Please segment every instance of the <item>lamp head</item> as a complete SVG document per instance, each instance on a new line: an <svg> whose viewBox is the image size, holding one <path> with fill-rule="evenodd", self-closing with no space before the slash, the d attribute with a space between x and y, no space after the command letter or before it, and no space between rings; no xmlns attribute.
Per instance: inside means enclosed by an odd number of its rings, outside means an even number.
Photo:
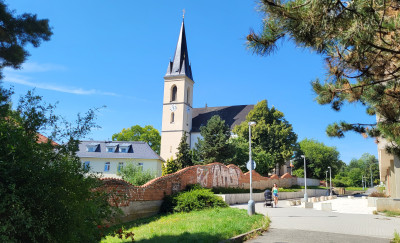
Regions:
<svg viewBox="0 0 400 243"><path fill-rule="evenodd" d="M329 169L332 169L330 168L332 167L328 166Z"/></svg>
<svg viewBox="0 0 400 243"><path fill-rule="evenodd" d="M251 126L255 126L256 124L256 122L252 121L248 122L248 125Z"/></svg>
<svg viewBox="0 0 400 243"><path fill-rule="evenodd" d="M301 155L301 158L305 158L305 155Z"/></svg>

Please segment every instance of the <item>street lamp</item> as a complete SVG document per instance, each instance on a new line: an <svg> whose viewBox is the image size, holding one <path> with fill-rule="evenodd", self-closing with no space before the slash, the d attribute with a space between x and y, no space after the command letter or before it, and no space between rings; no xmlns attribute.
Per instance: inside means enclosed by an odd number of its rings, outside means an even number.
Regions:
<svg viewBox="0 0 400 243"><path fill-rule="evenodd" d="M248 215L250 215L250 216L255 214L255 203L252 199L252 176L253 164L251 150L251 126L255 126L257 122L251 121L249 123L248 121L249 129L249 154L250 172L250 199L248 202Z"/></svg>
<svg viewBox="0 0 400 243"><path fill-rule="evenodd" d="M332 181L331 176L331 168L332 167L328 166L330 174L330 196L332 196L332 188L331 179Z"/></svg>
<svg viewBox="0 0 400 243"><path fill-rule="evenodd" d="M372 163L370 167L371 181L371 189L373 187L373 183L372 170Z"/></svg>
<svg viewBox="0 0 400 243"><path fill-rule="evenodd" d="M326 171L326 181L325 186L327 187L328 186L327 183L327 175L328 171Z"/></svg>
<svg viewBox="0 0 400 243"><path fill-rule="evenodd" d="M362 174L362 180L363 192L365 190L364 185L364 176Z"/></svg>
<svg viewBox="0 0 400 243"><path fill-rule="evenodd" d="M307 187L306 171L306 160L305 155L301 155L301 156L304 160L304 180L305 186L304 201L307 202L308 202Z"/></svg>

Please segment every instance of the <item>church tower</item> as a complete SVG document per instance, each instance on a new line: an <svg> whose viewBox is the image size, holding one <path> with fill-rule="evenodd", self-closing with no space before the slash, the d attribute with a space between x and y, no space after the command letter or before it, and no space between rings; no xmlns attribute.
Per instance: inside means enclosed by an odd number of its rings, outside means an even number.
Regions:
<svg viewBox="0 0 400 243"><path fill-rule="evenodd" d="M169 62L167 72L164 78L164 88L163 109L162 122L161 147L160 156L165 160L176 157L176 153L183 133L186 132L188 137L188 142L190 145L190 133L192 126L193 87L194 83L188 55L185 32L184 21L182 21L180 32L173 60Z"/></svg>

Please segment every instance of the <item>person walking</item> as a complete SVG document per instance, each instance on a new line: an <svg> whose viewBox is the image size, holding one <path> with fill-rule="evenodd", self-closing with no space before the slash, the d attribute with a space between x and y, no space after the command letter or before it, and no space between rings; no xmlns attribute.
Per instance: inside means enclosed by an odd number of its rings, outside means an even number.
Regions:
<svg viewBox="0 0 400 243"><path fill-rule="evenodd" d="M275 207L277 207L278 201L278 188L276 183L274 183L274 185L272 189L272 191L274 202Z"/></svg>

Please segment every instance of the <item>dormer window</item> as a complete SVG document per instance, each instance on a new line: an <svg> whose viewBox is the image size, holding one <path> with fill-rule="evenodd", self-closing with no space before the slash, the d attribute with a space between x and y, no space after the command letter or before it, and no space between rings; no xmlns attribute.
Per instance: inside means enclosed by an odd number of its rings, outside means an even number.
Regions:
<svg viewBox="0 0 400 243"><path fill-rule="evenodd" d="M87 152L96 152L97 149L99 144L97 143L91 143L87 145Z"/></svg>
<svg viewBox="0 0 400 243"><path fill-rule="evenodd" d="M122 153L128 153L129 151L129 147L132 145L128 144L120 144L119 147L119 152Z"/></svg>
<svg viewBox="0 0 400 243"><path fill-rule="evenodd" d="M108 143L110 144L106 144L106 149L108 153L113 153L115 152L118 145L118 143Z"/></svg>

